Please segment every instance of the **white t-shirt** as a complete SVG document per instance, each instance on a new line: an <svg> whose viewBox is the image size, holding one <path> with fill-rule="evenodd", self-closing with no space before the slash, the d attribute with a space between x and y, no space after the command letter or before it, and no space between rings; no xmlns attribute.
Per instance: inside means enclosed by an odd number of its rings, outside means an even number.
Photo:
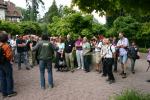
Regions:
<svg viewBox="0 0 150 100"><path fill-rule="evenodd" d="M113 53L115 53L116 52L115 47L115 45L114 47L111 43L110 45L106 45L107 48L105 54L104 53L104 58L113 58Z"/></svg>
<svg viewBox="0 0 150 100"><path fill-rule="evenodd" d="M98 47L95 48L95 52L100 52L102 47L102 42L101 41L97 43L96 46Z"/></svg>
<svg viewBox="0 0 150 100"><path fill-rule="evenodd" d="M65 44L63 43L58 43L57 45L59 49L58 48L58 52L60 52L60 53L64 50L65 46Z"/></svg>

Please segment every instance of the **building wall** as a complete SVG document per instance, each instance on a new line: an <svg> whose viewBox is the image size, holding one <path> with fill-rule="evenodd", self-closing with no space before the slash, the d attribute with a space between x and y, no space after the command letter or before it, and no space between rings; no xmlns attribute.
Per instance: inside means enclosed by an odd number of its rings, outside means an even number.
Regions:
<svg viewBox="0 0 150 100"><path fill-rule="evenodd" d="M0 20L5 20L5 9L0 9Z"/></svg>
<svg viewBox="0 0 150 100"><path fill-rule="evenodd" d="M20 18L12 17L6 17L7 22L8 21L15 22L20 22Z"/></svg>

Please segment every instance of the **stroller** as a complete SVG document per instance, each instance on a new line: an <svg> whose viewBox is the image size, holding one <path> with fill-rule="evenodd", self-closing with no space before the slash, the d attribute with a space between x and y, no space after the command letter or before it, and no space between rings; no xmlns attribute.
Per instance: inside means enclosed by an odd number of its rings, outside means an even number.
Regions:
<svg viewBox="0 0 150 100"><path fill-rule="evenodd" d="M65 71L66 65L65 61L65 57L63 56L62 58L60 54L57 54L57 59L56 66L58 70L56 71L61 71L61 72Z"/></svg>

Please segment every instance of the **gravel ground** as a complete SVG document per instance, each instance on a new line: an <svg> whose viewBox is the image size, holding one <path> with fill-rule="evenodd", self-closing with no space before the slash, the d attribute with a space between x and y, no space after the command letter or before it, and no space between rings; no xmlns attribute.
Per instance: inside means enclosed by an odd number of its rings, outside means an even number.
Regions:
<svg viewBox="0 0 150 100"><path fill-rule="evenodd" d="M54 68L53 70L55 87L52 89L41 90L40 88L39 79L39 71L38 66L35 67L29 71L25 70L25 68L20 71L18 71L16 66L14 64L14 71L15 89L18 93L18 95L14 97L8 98L3 99L6 100L107 100L112 96L116 94L118 94L122 91L129 88L134 89L140 90L147 93L149 92L150 94L150 83L144 82L148 79L150 79L150 70L149 72L145 72L148 65L148 64L144 58L143 56L142 59L138 60L135 67L136 73L134 74L133 75L130 71L130 67L128 67L128 76L126 79L122 79L119 73L121 69L119 64L119 71L118 73L114 73L116 79L116 83L110 85L105 81L106 79L96 72L92 71L88 73L86 73L82 70L77 70L73 73L69 72L56 72ZM2 96L0 96L0 100L3 100ZM46 73L46 77L47 79L47 75ZM129 60L128 63L130 63Z"/></svg>

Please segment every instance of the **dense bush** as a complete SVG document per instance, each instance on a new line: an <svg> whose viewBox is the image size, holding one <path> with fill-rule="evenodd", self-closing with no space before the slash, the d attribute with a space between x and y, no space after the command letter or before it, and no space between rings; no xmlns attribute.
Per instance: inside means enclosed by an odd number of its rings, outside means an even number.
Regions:
<svg viewBox="0 0 150 100"><path fill-rule="evenodd" d="M104 34L105 34L106 30L106 28L102 25L98 23L95 23L93 20L93 16L89 15L84 15L84 17L81 13L77 12L76 13L70 14L63 17L64 18L53 17L53 23L49 24L48 27L48 32L52 35L61 35L63 36L69 34L67 33L71 33L73 37L77 37L78 35L90 37L93 37L93 35Z"/></svg>
<svg viewBox="0 0 150 100"><path fill-rule="evenodd" d="M124 32L127 38L128 37L130 39L136 39L137 38L136 35L137 34L141 31L140 30L141 26L139 22L138 22L133 18L129 16L125 17L121 16L122 17L118 17L113 23L113 27L108 30L107 33L109 35L118 36L118 32Z"/></svg>
<svg viewBox="0 0 150 100"><path fill-rule="evenodd" d="M13 35L22 33L21 32L21 30L19 26L18 27L18 23L14 23L6 21L1 21L0 24L0 30L5 31L8 33L12 34Z"/></svg>
<svg viewBox="0 0 150 100"><path fill-rule="evenodd" d="M5 31L8 33L9 33L13 35L20 34L33 34L40 35L42 33L41 28L38 23L34 22L29 22L27 21L19 23L16 22L2 21L0 23L0 30Z"/></svg>

